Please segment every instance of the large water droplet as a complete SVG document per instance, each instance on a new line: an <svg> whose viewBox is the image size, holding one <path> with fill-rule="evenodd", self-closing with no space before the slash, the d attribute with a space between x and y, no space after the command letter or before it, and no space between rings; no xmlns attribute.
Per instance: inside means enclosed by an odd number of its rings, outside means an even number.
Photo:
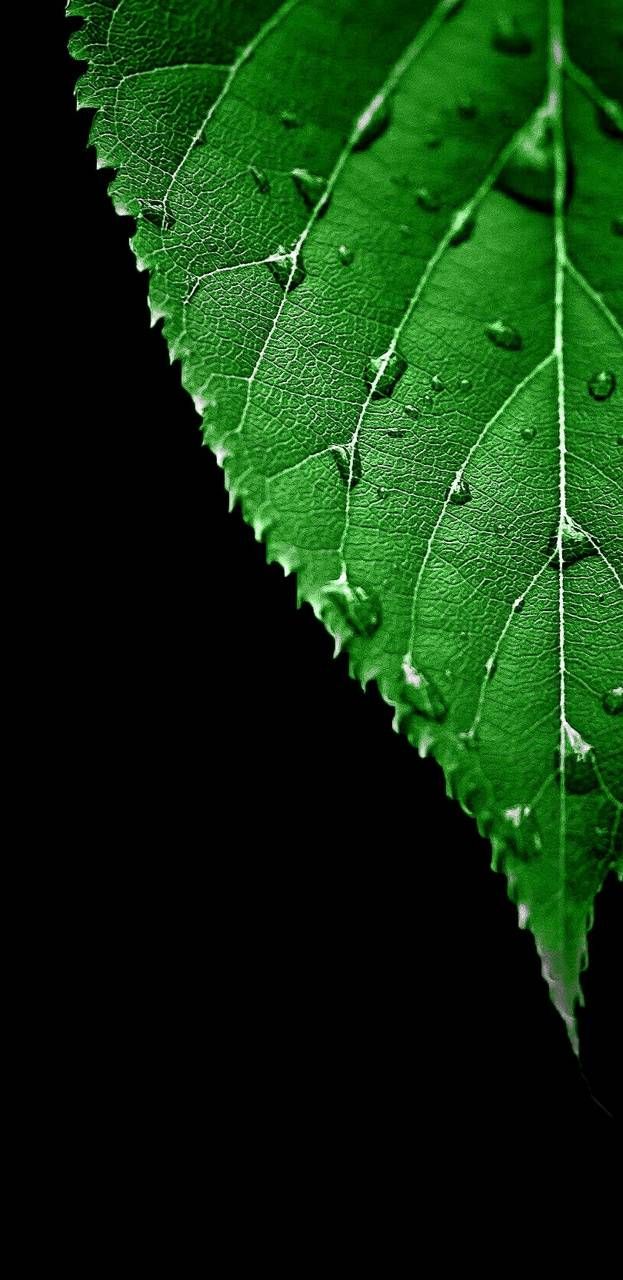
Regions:
<svg viewBox="0 0 623 1280"><path fill-rule="evenodd" d="M609 715L615 715L623 713L623 686L619 686L607 691L604 695L602 701L602 705L605 712Z"/></svg>
<svg viewBox="0 0 623 1280"><path fill-rule="evenodd" d="M270 190L270 185L269 180L265 172L254 165L250 164L248 167L248 171L258 191L262 194L267 194Z"/></svg>
<svg viewBox="0 0 623 1280"><path fill-rule="evenodd" d="M521 202L545 212L552 213L554 208L555 166L552 123L543 113L537 113L528 127L524 130L496 182L498 188ZM567 196L571 189L571 166L567 164Z"/></svg>
<svg viewBox="0 0 623 1280"><path fill-rule="evenodd" d="M406 657L402 665L403 679L402 698L412 712L427 719L440 723L444 721L448 712L447 704L442 694L430 676L425 675L423 671L416 669Z"/></svg>
<svg viewBox="0 0 623 1280"><path fill-rule="evenodd" d="M527 442L531 442L536 436L536 427L533 425L526 425L521 428L520 434L523 440Z"/></svg>
<svg viewBox="0 0 623 1280"><path fill-rule="evenodd" d="M462 477L456 477L448 491L448 499L450 503L461 506L470 501L472 496L470 487L467 481Z"/></svg>
<svg viewBox="0 0 623 1280"><path fill-rule="evenodd" d="M565 725L565 733L564 770L561 769L560 750L556 751L556 763L561 775L564 771L565 786L568 793L578 795L585 794L595 789L598 784L598 780L594 765L594 756L593 749L571 725Z"/></svg>
<svg viewBox="0 0 623 1280"><path fill-rule="evenodd" d="M333 446L332 452L340 477L345 485L350 485L351 489L355 487L361 478L362 470L360 452L356 442L353 447L339 446ZM352 457L352 472L351 469L351 455Z"/></svg>
<svg viewBox="0 0 623 1280"><path fill-rule="evenodd" d="M465 95L458 100L456 107L458 115L462 118L467 119L471 119L475 117L477 113L477 109L473 98L469 95Z"/></svg>
<svg viewBox="0 0 623 1280"><path fill-rule="evenodd" d="M312 174L307 169L301 168L292 169L291 176L298 191L308 208L314 209L323 199L326 195L327 187L326 179ZM324 202L323 211L327 208L328 201Z"/></svg>
<svg viewBox="0 0 623 1280"><path fill-rule="evenodd" d="M326 587L324 595L338 610L352 631L357 635L369 638L375 634L381 623L382 618L380 602L376 593L361 583L353 586L347 580Z"/></svg>
<svg viewBox="0 0 623 1280"><path fill-rule="evenodd" d="M170 231L174 228L176 221L175 217L165 207L164 203L160 201L146 201L141 208L141 215L143 219L160 230L164 232Z"/></svg>
<svg viewBox="0 0 623 1280"><path fill-rule="evenodd" d="M597 120L600 130L608 136L619 139L623 138L623 111L618 103L614 100L610 100L601 107L597 109Z"/></svg>
<svg viewBox="0 0 623 1280"><path fill-rule="evenodd" d="M533 51L533 40L522 27L516 17L502 12L497 18L492 37L492 45L498 51L510 55L527 56Z"/></svg>
<svg viewBox="0 0 623 1280"><path fill-rule="evenodd" d="M418 206L422 209L428 212L436 212L441 206L441 202L440 198L436 193L432 192L426 187L421 187L415 191L415 196Z"/></svg>
<svg viewBox="0 0 623 1280"><path fill-rule="evenodd" d="M277 254L283 254L283 257L271 260L266 263L271 273L284 292L291 292L301 284L306 279L306 272L300 251L293 271L293 260L283 245L278 245Z"/></svg>
<svg viewBox="0 0 623 1280"><path fill-rule="evenodd" d="M388 100L380 93L359 119L356 126L356 139L353 146L353 150L358 151L366 149L384 133L390 122L391 114Z"/></svg>
<svg viewBox="0 0 623 1280"><path fill-rule="evenodd" d="M353 250L344 245L340 245L338 249L338 256L340 261L343 266L349 266L353 263L355 254Z"/></svg>
<svg viewBox="0 0 623 1280"><path fill-rule="evenodd" d="M500 319L486 325L485 331L486 335L494 345L502 349L515 351L523 349L523 341L521 336L517 330Z"/></svg>
<svg viewBox="0 0 623 1280"><path fill-rule="evenodd" d="M542 842L535 815L529 806L518 805L506 809L495 833L497 848L496 852L501 852L503 857L507 855L523 862L530 862L542 853Z"/></svg>
<svg viewBox="0 0 623 1280"><path fill-rule="evenodd" d="M601 370L592 374L588 384L588 390L593 399L600 401L608 400L616 388L616 377L613 371L605 370Z"/></svg>
<svg viewBox="0 0 623 1280"><path fill-rule="evenodd" d="M584 559L598 555L598 549L588 536L571 518L567 517L562 529L561 544L563 570ZM558 557L552 554L557 550L558 540L557 530L550 537L548 545L548 552L553 558L550 563L553 569L558 570Z"/></svg>
<svg viewBox="0 0 623 1280"><path fill-rule="evenodd" d="M456 228L449 241L450 246L457 247L470 239L475 229L476 223L475 215L470 214L462 218L463 219L456 226Z"/></svg>
<svg viewBox="0 0 623 1280"><path fill-rule="evenodd" d="M368 357L364 370L364 379L370 392L374 386L373 399L388 397L392 394L398 381L403 375L407 367L407 360L395 350L389 356L385 353L377 357Z"/></svg>

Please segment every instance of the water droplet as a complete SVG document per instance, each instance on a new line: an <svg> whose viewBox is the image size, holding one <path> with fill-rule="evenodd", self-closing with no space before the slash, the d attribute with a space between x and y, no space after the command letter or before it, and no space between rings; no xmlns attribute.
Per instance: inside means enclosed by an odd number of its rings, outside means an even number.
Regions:
<svg viewBox="0 0 623 1280"><path fill-rule="evenodd" d="M562 531L561 542L563 571L583 559L599 555L595 543L589 539L587 534L567 516ZM548 544L548 552L551 556L556 551L558 543L558 535L555 531L550 537ZM551 566L554 570L558 571L558 557L554 556L551 562Z"/></svg>
<svg viewBox="0 0 623 1280"><path fill-rule="evenodd" d="M462 477L456 477L448 491L448 499L450 503L461 506L470 501L472 496L470 487L467 481Z"/></svg>
<svg viewBox="0 0 623 1280"><path fill-rule="evenodd" d="M518 597L513 603L513 609L516 614L522 612L524 608L525 604L525 597Z"/></svg>
<svg viewBox="0 0 623 1280"><path fill-rule="evenodd" d="M496 21L492 38L492 45L498 51L510 55L528 56L533 50L533 40L524 30L516 17L505 13L499 15Z"/></svg>
<svg viewBox="0 0 623 1280"><path fill-rule="evenodd" d="M369 638L375 634L381 623L381 608L379 599L373 591L362 584L353 586L346 581L342 581L325 588L325 596L338 610L352 631L357 635Z"/></svg>
<svg viewBox="0 0 623 1280"><path fill-rule="evenodd" d="M601 370L592 374L588 384L588 390L593 399L600 401L604 401L610 398L616 387L616 378L614 372L606 370Z"/></svg>
<svg viewBox="0 0 623 1280"><path fill-rule="evenodd" d="M405 238L412 236L412 228L407 224L401 224L399 228L400 234Z"/></svg>
<svg viewBox="0 0 623 1280"><path fill-rule="evenodd" d="M505 536L506 532L506 526L498 521L494 526L495 533L499 536Z"/></svg>
<svg viewBox="0 0 623 1280"><path fill-rule="evenodd" d="M518 805L506 809L495 832L496 851L524 862L529 862L539 856L542 850L542 842L535 815L529 806Z"/></svg>
<svg viewBox="0 0 623 1280"><path fill-rule="evenodd" d="M502 349L515 351L523 349L523 341L518 331L503 321L499 319L486 326L485 331L486 335L494 345Z"/></svg>
<svg viewBox="0 0 623 1280"><path fill-rule="evenodd" d="M312 174L307 169L301 168L292 169L291 176L298 191L308 208L313 209L326 197L327 185L326 179ZM323 208L326 210L329 201L325 201Z"/></svg>
<svg viewBox="0 0 623 1280"><path fill-rule="evenodd" d="M469 377L464 377L459 380L458 389L464 393L472 389L472 381Z"/></svg>
<svg viewBox="0 0 623 1280"><path fill-rule="evenodd" d="M368 357L364 370L364 380L370 392L374 386L373 399L387 397L392 394L398 381L403 375L407 367L407 361L395 350L388 356L386 352L377 357Z"/></svg>
<svg viewBox="0 0 623 1280"><path fill-rule="evenodd" d="M165 207L162 201L148 201L142 206L141 213L143 219L164 232L172 230L176 222L175 218Z"/></svg>
<svg viewBox="0 0 623 1280"><path fill-rule="evenodd" d="M338 257L343 266L349 266L353 263L355 254L353 250L344 245L340 245L338 249Z"/></svg>
<svg viewBox="0 0 623 1280"><path fill-rule="evenodd" d="M432 377L431 382L431 389L434 393L438 394L446 389L446 384L442 380L440 376L436 374Z"/></svg>
<svg viewBox="0 0 623 1280"><path fill-rule="evenodd" d="M473 99L470 95L465 95L457 101L456 111L460 117L466 119L471 119L475 117L477 113L477 109Z"/></svg>
<svg viewBox="0 0 623 1280"><path fill-rule="evenodd" d="M475 229L476 224L476 220L474 216L470 214L462 218L463 219L456 226L456 228L449 241L450 247L457 247L470 239Z"/></svg>
<svg viewBox="0 0 623 1280"><path fill-rule="evenodd" d="M280 119L283 126L288 129L296 128L300 126L300 121L294 112L286 110L282 111Z"/></svg>
<svg viewBox="0 0 623 1280"><path fill-rule="evenodd" d="M444 698L432 679L416 668L410 663L407 656L403 662L402 669L404 680L402 690L402 697L410 710L427 719L440 723L444 721L447 715L448 708Z"/></svg>
<svg viewBox="0 0 623 1280"><path fill-rule="evenodd" d="M355 442L352 457L352 474L351 470L351 448L344 446L333 446L332 452L340 477L345 485L350 486L351 489L355 487L361 478L362 470L360 455L358 446Z"/></svg>
<svg viewBox="0 0 623 1280"><path fill-rule="evenodd" d="M388 100L380 93L359 119L356 126L357 136L352 149L358 151L366 149L384 133L390 123L391 115Z"/></svg>
<svg viewBox="0 0 623 1280"><path fill-rule="evenodd" d="M404 429L396 428L391 428L386 431L387 437L397 439L402 438L406 435L406 431Z"/></svg>
<svg viewBox="0 0 623 1280"><path fill-rule="evenodd" d="M623 138L623 111L618 103L614 100L610 100L601 107L597 109L597 122L601 131L608 136L615 138Z"/></svg>
<svg viewBox="0 0 623 1280"><path fill-rule="evenodd" d="M497 662L495 658L491 658L486 661L485 667L487 678L488 680L492 680L496 673L497 669Z"/></svg>
<svg viewBox="0 0 623 1280"><path fill-rule="evenodd" d="M611 228L614 235L623 236L623 215L617 215L612 221Z"/></svg>
<svg viewBox="0 0 623 1280"><path fill-rule="evenodd" d="M420 411L417 405L413 404L405 404L403 411L405 415L409 418L413 420L417 420L420 415Z"/></svg>
<svg viewBox="0 0 623 1280"><path fill-rule="evenodd" d="M384 500L387 496L387 491L384 487L378 486L376 490L377 496L380 500Z"/></svg>
<svg viewBox="0 0 623 1280"><path fill-rule="evenodd" d="M252 164L248 166L248 171L252 178L258 191L262 194L267 194L270 190L270 184L266 173Z"/></svg>
<svg viewBox="0 0 623 1280"><path fill-rule="evenodd" d="M443 16L444 21L448 21L456 16L464 6L466 0L445 0Z"/></svg>
<svg viewBox="0 0 623 1280"><path fill-rule="evenodd" d="M442 139L440 134L432 131L426 133L424 138L425 144L429 149L437 149L441 144Z"/></svg>
<svg viewBox="0 0 623 1280"><path fill-rule="evenodd" d="M423 395L422 400L422 404L425 409L430 409L433 403L433 398L432 393L428 392Z"/></svg>
<svg viewBox="0 0 623 1280"><path fill-rule="evenodd" d="M623 714L623 686L618 686L606 692L603 697L602 704L604 711L609 715Z"/></svg>
<svg viewBox="0 0 623 1280"><path fill-rule="evenodd" d="M418 206L425 211L432 212L439 210L441 203L439 196L431 191L426 187L421 187L415 191L415 196Z"/></svg>
<svg viewBox="0 0 623 1280"><path fill-rule="evenodd" d="M525 442L531 442L536 436L536 427L533 425L526 425L521 428L520 436Z"/></svg>
<svg viewBox="0 0 623 1280"><path fill-rule="evenodd" d="M566 724L565 729L564 776L566 789L569 794L579 795L588 793L597 787L598 781L594 765L594 756L593 749L572 726ZM559 771L561 765L559 749L555 754L555 762Z"/></svg>
<svg viewBox="0 0 623 1280"><path fill-rule="evenodd" d="M513 151L496 182L496 187L520 202L544 212L552 213L554 208L555 172L555 163L551 120L542 113L537 113L527 127L523 130ZM567 199L571 192L571 167L567 165Z"/></svg>
<svg viewBox="0 0 623 1280"><path fill-rule="evenodd" d="M294 269L292 257L288 255L288 252L283 245L278 245L277 253L285 255L280 258L271 260L266 263L272 275L283 290L290 293L306 279L306 272L303 262L301 253L299 252Z"/></svg>

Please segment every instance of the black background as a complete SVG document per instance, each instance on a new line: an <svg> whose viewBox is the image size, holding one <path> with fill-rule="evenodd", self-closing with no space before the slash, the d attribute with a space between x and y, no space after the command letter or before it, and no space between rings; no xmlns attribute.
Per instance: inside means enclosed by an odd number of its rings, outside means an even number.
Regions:
<svg viewBox="0 0 623 1280"><path fill-rule="evenodd" d="M84 942L92 954L91 1005L102 1026L101 1053L139 1108L145 1090L157 1092L165 1120L206 1115L206 1077L211 1076L209 1112L224 1120L244 1153L266 1142L295 1152L323 1143L330 1161L395 1139L411 1150L431 1130L450 1151L467 1136L526 1142L535 1153L553 1125L608 1138L617 1126L590 1094L616 1114L621 1061L615 1057L614 1030L620 1018L622 892L612 877L597 903L582 1015L583 1078L546 992L531 936L519 931L503 878L489 870L489 848L457 806L445 798L441 771L391 731L391 711L347 677L345 658L332 660L332 642L307 607L296 610L294 581L270 565L237 511L230 515L221 472L200 439L197 417L159 331L149 329L145 274L137 273L128 243L132 221L116 216L105 190L112 174L96 170L94 151L85 147L92 113L74 111L75 64L63 52L65 73L61 105L60 154L55 153L58 232L52 243L65 321L54 307L59 373L55 408L68 472L57 509L65 587L56 591L56 622L68 669L68 694L77 701L76 757L68 789L82 816L90 912Z"/></svg>

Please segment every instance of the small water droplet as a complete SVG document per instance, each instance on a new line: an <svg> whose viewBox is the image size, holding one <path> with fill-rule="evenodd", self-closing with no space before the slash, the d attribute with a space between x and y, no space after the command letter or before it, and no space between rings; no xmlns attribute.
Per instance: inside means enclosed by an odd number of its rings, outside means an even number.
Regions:
<svg viewBox="0 0 623 1280"><path fill-rule="evenodd" d="M285 255L283 257L269 261L266 264L274 278L283 290L290 293L300 285L306 278L306 272L303 262L301 253L299 252L294 270L292 259L283 245L278 245L277 253Z"/></svg>
<svg viewBox="0 0 623 1280"><path fill-rule="evenodd" d="M430 409L433 403L433 396L429 391L423 395L422 400L422 404L425 409Z"/></svg>
<svg viewBox="0 0 623 1280"><path fill-rule="evenodd" d="M588 537L586 533L568 516L562 529L561 544L563 570L584 559L598 555L597 546ZM558 543L558 535L555 531L550 537L548 544L548 552L551 556L556 551ZM554 555L550 565L554 570L558 571L558 557Z"/></svg>
<svg viewBox="0 0 623 1280"><path fill-rule="evenodd" d="M283 126L288 129L292 129L300 126L300 121L296 114L287 110L282 111L280 119Z"/></svg>
<svg viewBox="0 0 623 1280"><path fill-rule="evenodd" d="M603 133L610 137L623 139L623 111L618 103L614 100L610 100L601 107L597 108L597 122L600 129Z"/></svg>
<svg viewBox="0 0 623 1280"><path fill-rule="evenodd" d="M516 16L501 13L496 20L492 38L492 46L498 51L510 55L527 56L533 51L533 40L521 26Z"/></svg>
<svg viewBox="0 0 623 1280"><path fill-rule="evenodd" d="M623 215L616 215L612 221L611 228L614 235L623 236Z"/></svg>
<svg viewBox="0 0 623 1280"><path fill-rule="evenodd" d="M524 608L525 604L525 597L519 597L514 601L513 605L513 609L516 614L522 612Z"/></svg>
<svg viewBox="0 0 623 1280"><path fill-rule="evenodd" d="M350 486L351 489L355 487L361 478L362 470L360 455L358 446L356 443L353 447L352 462L352 473L351 469L351 448L344 446L333 446L332 453L341 479L345 485Z"/></svg>
<svg viewBox="0 0 623 1280"><path fill-rule="evenodd" d="M450 503L461 506L470 501L472 496L470 487L467 481L462 477L457 477L452 483L448 491L448 499Z"/></svg>
<svg viewBox="0 0 623 1280"><path fill-rule="evenodd" d="M477 113L477 109L473 98L469 95L465 95L458 100L456 108L459 116L465 119L471 119L475 117Z"/></svg>
<svg viewBox="0 0 623 1280"><path fill-rule="evenodd" d="M551 120L542 113L537 113L529 124L522 132L513 151L496 181L496 187L517 200L543 212L552 213L554 208L555 178L556 174ZM567 198L571 195L572 175L571 166L567 164Z"/></svg>
<svg viewBox="0 0 623 1280"><path fill-rule="evenodd" d="M353 263L355 254L353 250L342 244L338 249L338 257L343 266L349 266Z"/></svg>
<svg viewBox="0 0 623 1280"><path fill-rule="evenodd" d="M407 367L407 361L395 350L388 356L386 352L377 357L368 356L364 370L364 380L370 392L374 386L373 399L377 399L390 396L393 392L397 383L404 373Z"/></svg>
<svg viewBox="0 0 623 1280"><path fill-rule="evenodd" d="M526 425L521 428L520 434L522 439L527 442L531 442L536 436L536 427L533 425Z"/></svg>
<svg viewBox="0 0 623 1280"><path fill-rule="evenodd" d="M387 491L384 487L378 486L376 490L377 496L380 500L384 500L387 496Z"/></svg>
<svg viewBox="0 0 623 1280"><path fill-rule="evenodd" d="M440 723L444 721L447 715L448 708L445 699L433 680L422 671L417 669L405 658L402 665L402 669L404 681L401 695L411 711L427 719Z"/></svg>
<svg viewBox="0 0 623 1280"><path fill-rule="evenodd" d="M396 428L389 428L386 432L387 437L397 439L402 438L406 435L406 431L404 429Z"/></svg>
<svg viewBox="0 0 623 1280"><path fill-rule="evenodd" d="M270 190L270 184L266 173L252 164L248 166L248 171L253 180L258 191L262 194L267 194Z"/></svg>
<svg viewBox="0 0 623 1280"><path fill-rule="evenodd" d="M405 238L412 237L412 228L407 224L401 224L399 227L400 234Z"/></svg>
<svg viewBox="0 0 623 1280"><path fill-rule="evenodd" d="M409 418L413 420L417 420L420 415L420 411L417 405L413 404L405 404L403 411L405 415Z"/></svg>
<svg viewBox="0 0 623 1280"><path fill-rule="evenodd" d="M464 243L470 239L475 229L476 223L476 218L471 214L463 218L461 222L457 226L449 241L450 247L456 247Z"/></svg>
<svg viewBox="0 0 623 1280"><path fill-rule="evenodd" d="M325 588L325 596L338 610L352 631L357 635L369 638L373 636L380 626L382 617L380 602L375 592L362 584L352 585L347 581L342 581Z"/></svg>
<svg viewBox="0 0 623 1280"><path fill-rule="evenodd" d="M485 331L486 335L494 345L502 349L515 351L523 349L523 341L518 331L500 319L486 325Z"/></svg>
<svg viewBox="0 0 623 1280"><path fill-rule="evenodd" d="M494 526L495 533L499 536L505 536L506 532L506 527L503 523L497 522Z"/></svg>
<svg viewBox="0 0 623 1280"><path fill-rule="evenodd" d="M623 686L619 686L607 691L604 695L602 701L602 705L605 712L609 715L617 715L623 713Z"/></svg>
<svg viewBox="0 0 623 1280"><path fill-rule="evenodd" d="M488 680L492 680L496 673L497 669L497 662L495 658L491 658L486 661L485 667L487 678Z"/></svg>
<svg viewBox="0 0 623 1280"><path fill-rule="evenodd" d="M598 781L594 765L594 756L593 749L571 725L565 725L564 777L566 789L569 794L579 795L588 793L597 787ZM555 752L555 765L561 773L560 750Z"/></svg>
<svg viewBox="0 0 623 1280"><path fill-rule="evenodd" d="M437 212L441 206L441 202L439 196L435 193L431 192L426 186L416 189L415 196L418 206L422 209L428 212Z"/></svg>
<svg viewBox="0 0 623 1280"><path fill-rule="evenodd" d="M496 852L528 863L539 856L542 850L542 842L535 815L529 806L519 805L506 809L495 832Z"/></svg>
<svg viewBox="0 0 623 1280"><path fill-rule="evenodd" d="M325 198L327 190L327 183L325 178L314 175L304 168L295 168L291 174L293 181L298 191L308 208L313 209ZM328 201L324 201L323 210L327 207Z"/></svg>
<svg viewBox="0 0 623 1280"><path fill-rule="evenodd" d="M472 381L469 377L464 377L459 380L458 389L464 393L472 389Z"/></svg>
<svg viewBox="0 0 623 1280"><path fill-rule="evenodd" d="M616 387L616 378L614 372L607 370L601 370L592 374L588 384L588 390L593 399L600 401L604 401L610 398Z"/></svg>
<svg viewBox="0 0 623 1280"><path fill-rule="evenodd" d="M446 385L443 381L439 375L435 374L431 380L431 389L434 393L438 394L446 389Z"/></svg>
<svg viewBox="0 0 623 1280"><path fill-rule="evenodd" d="M436 149L441 145L442 139L440 134L432 131L426 133L424 139L426 147L430 149Z"/></svg>
<svg viewBox="0 0 623 1280"><path fill-rule="evenodd" d="M364 150L379 138L386 130L390 123L391 113L388 100L380 93L373 101L371 105L357 121L357 136L352 149L358 151Z"/></svg>

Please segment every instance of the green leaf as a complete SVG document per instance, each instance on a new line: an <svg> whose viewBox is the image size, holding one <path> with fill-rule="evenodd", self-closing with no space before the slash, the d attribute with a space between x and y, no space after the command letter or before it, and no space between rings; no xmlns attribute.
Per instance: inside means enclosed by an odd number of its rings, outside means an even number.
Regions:
<svg viewBox="0 0 623 1280"><path fill-rule="evenodd" d="M230 4L218 0L71 0L67 12L86 19L71 47L90 66L78 86L79 105L97 108L92 133L100 164L118 170L110 190L118 210L138 219L133 244L139 266L150 271L150 304L201 416L204 436L224 468L227 486L273 558L298 575L299 592L349 652L352 674L378 683L401 729L422 755L431 751L444 768L449 790L492 839L494 867L504 871L521 920L534 934L552 995L575 1043L575 1014L593 901L610 867L623 874L621 824L623 735L622 476L623 288L622 18L619 0L514 0L292 0Z"/></svg>

